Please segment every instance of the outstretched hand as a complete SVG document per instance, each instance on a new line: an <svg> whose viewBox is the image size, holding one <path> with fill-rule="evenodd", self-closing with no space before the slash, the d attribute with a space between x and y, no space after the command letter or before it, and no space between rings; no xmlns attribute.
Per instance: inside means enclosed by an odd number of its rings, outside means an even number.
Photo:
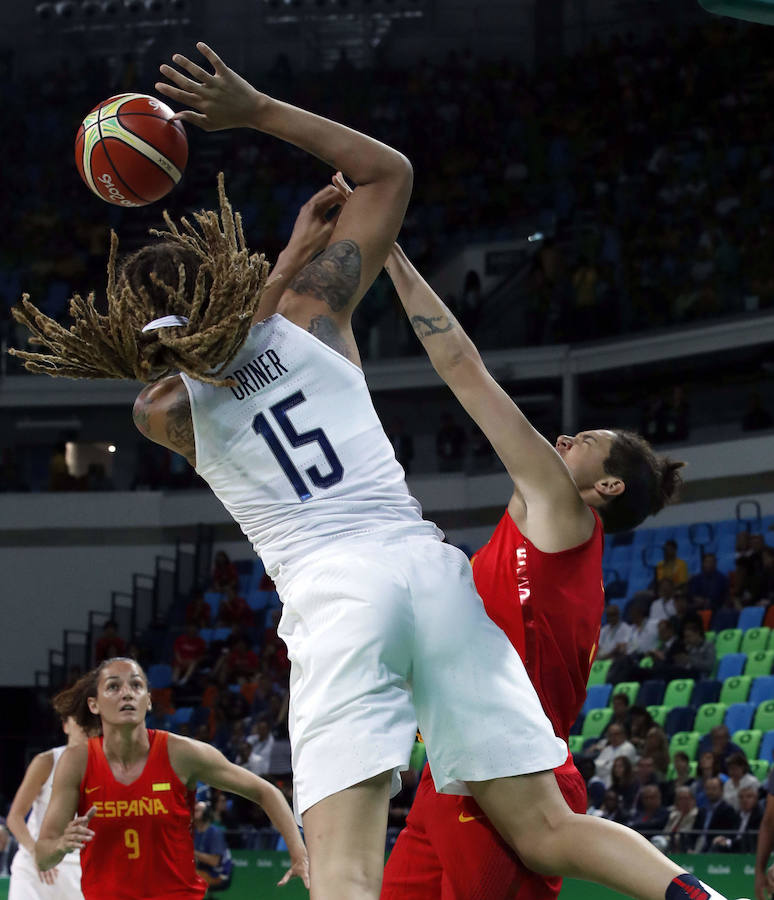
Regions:
<svg viewBox="0 0 774 900"><path fill-rule="evenodd" d="M291 858L291 867L285 874L282 879L278 882L278 886L284 886L294 877L301 878L306 888L310 889L309 862L308 854L304 853L303 855L296 858Z"/></svg>
<svg viewBox="0 0 774 900"><path fill-rule="evenodd" d="M193 108L177 112L174 118L197 126L206 131L212 131L254 125L267 98L233 70L229 68L209 46L199 41L196 46L212 67L211 73L181 54L173 54L172 61L188 75L167 64L160 65L160 71L171 83L157 82L155 87L158 92L175 101Z"/></svg>
<svg viewBox="0 0 774 900"><path fill-rule="evenodd" d="M317 192L300 208L287 246L299 255L303 260L308 261L326 247L337 223L340 212L348 196L334 183Z"/></svg>
<svg viewBox="0 0 774 900"><path fill-rule="evenodd" d="M95 837L95 832L89 828L89 824L94 815L96 814L97 808L93 805L85 815L76 817L67 824L61 839L61 849L67 852L71 852L75 850L81 850Z"/></svg>

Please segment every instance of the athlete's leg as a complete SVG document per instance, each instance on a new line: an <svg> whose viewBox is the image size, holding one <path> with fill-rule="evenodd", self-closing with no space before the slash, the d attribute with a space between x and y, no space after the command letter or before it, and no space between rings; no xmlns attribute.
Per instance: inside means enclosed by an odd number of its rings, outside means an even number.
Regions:
<svg viewBox="0 0 774 900"><path fill-rule="evenodd" d="M559 791L554 774L548 772L467 783L475 798L503 837L517 852L528 867L546 875L563 875L590 880L642 900L663 900L672 880L684 871L635 831L600 818L578 815L570 810Z"/></svg>
<svg viewBox="0 0 774 900"><path fill-rule="evenodd" d="M388 771L327 797L306 810L302 816L305 838L310 858L311 900L378 900L384 864L387 818L392 772Z"/></svg>

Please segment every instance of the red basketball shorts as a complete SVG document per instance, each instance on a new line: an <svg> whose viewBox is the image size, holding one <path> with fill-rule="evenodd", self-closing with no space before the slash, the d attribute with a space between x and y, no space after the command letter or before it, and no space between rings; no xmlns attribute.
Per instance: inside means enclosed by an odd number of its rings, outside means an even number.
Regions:
<svg viewBox="0 0 774 900"><path fill-rule="evenodd" d="M542 876L527 869L490 823L472 797L436 794L429 768L425 767L411 811L386 864L380 900L536 900L556 900L561 886L562 878ZM573 765L564 765L556 774L558 785L570 808L579 813L585 813L587 806L585 783Z"/></svg>

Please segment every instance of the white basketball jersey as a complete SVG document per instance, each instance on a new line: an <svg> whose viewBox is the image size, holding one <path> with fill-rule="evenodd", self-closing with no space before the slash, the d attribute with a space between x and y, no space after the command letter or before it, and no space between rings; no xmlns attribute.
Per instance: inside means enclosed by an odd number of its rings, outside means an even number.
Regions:
<svg viewBox="0 0 774 900"><path fill-rule="evenodd" d="M33 802L26 824L29 831L34 840L38 839L45 814L51 799L53 782L56 768L59 761L67 746L60 746L52 749L53 759L52 769L50 773ZM60 864L74 862L80 866L79 851L73 851L66 856ZM18 854L28 854L24 847L19 847Z"/></svg>
<svg viewBox="0 0 774 900"><path fill-rule="evenodd" d="M410 495L400 466L373 407L363 372L340 354L279 314L255 325L226 373L237 381L235 387L214 387L182 375L190 400L196 448L196 471L204 478L249 539L271 576L277 573L279 566L302 560L304 555L344 536L371 534L442 535L434 525L422 519L419 503Z"/></svg>

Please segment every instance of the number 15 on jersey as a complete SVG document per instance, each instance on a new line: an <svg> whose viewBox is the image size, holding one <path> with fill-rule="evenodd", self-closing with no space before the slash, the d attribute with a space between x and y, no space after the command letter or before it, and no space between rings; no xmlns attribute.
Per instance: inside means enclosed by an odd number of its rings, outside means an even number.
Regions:
<svg viewBox="0 0 774 900"><path fill-rule="evenodd" d="M316 465L307 468L304 472L311 484L319 488L326 489L340 482L344 473L343 466L324 432L320 427L303 432L298 432L288 418L288 411L306 400L302 391L298 391L285 399L271 406L269 410L277 424L291 446L295 448L314 443L318 444L330 468L329 474L322 474ZM254 431L266 440L268 446L301 501L309 500L312 496L310 488L282 445L267 416L262 412L254 417L252 425Z"/></svg>

